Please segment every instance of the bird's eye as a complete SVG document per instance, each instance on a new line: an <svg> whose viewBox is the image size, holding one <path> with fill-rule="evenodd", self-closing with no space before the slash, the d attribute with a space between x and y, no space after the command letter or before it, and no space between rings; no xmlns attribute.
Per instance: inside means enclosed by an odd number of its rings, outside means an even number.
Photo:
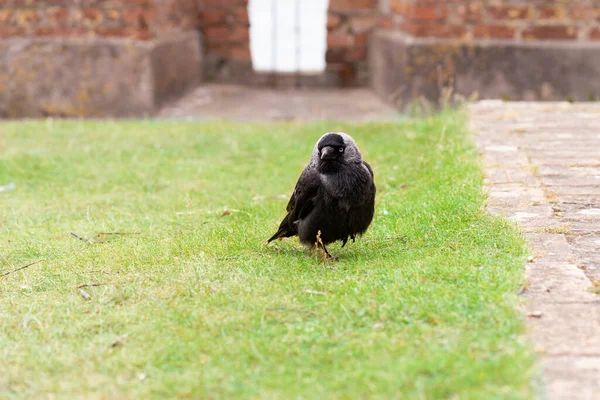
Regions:
<svg viewBox="0 0 600 400"><path fill-rule="evenodd" d="M343 153L344 152L344 148L340 147L339 150L340 153Z"/></svg>

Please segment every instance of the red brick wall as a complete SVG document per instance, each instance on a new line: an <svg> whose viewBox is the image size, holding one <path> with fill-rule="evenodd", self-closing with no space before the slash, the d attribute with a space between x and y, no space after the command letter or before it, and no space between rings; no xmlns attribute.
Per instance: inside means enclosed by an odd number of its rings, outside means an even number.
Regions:
<svg viewBox="0 0 600 400"><path fill-rule="evenodd" d="M198 25L198 9L197 0L84 0L80 1L68 0L0 0L0 38L16 36L60 37L100 36L105 37L120 37L147 40L166 33L195 29Z"/></svg>
<svg viewBox="0 0 600 400"><path fill-rule="evenodd" d="M400 30L415 36L428 37L485 38L537 40L553 39L560 40L600 40L600 1L596 0L390 0L390 13L382 22L382 26L388 29Z"/></svg>
<svg viewBox="0 0 600 400"><path fill-rule="evenodd" d="M368 47L368 41L371 31L377 26L378 14L378 0L329 0L327 28L328 28L326 61L328 69L337 71L340 84L352 84L356 81L360 81L366 77L366 63Z"/></svg>
<svg viewBox="0 0 600 400"><path fill-rule="evenodd" d="M366 84L368 36L377 25L377 8L378 0L329 0L327 50L326 57L328 74L336 77L330 80L350 85L362 79ZM237 76L245 74L251 79L254 77L242 68L251 69L251 62L248 14L247 10L248 0L198 0L200 9L200 23L203 36L205 54L208 65L207 74L209 80L219 75L218 69L227 66L232 74ZM226 79L232 78L230 74Z"/></svg>
<svg viewBox="0 0 600 400"><path fill-rule="evenodd" d="M203 34L204 49L207 56L224 60L229 60L251 62L249 42L249 21L247 9L248 0L198 0L200 11L200 23Z"/></svg>

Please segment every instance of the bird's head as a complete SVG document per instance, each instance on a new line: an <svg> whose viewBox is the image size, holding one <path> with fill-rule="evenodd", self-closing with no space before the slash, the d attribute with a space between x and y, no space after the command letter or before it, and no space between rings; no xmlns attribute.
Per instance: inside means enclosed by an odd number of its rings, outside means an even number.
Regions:
<svg viewBox="0 0 600 400"><path fill-rule="evenodd" d="M312 160L322 172L333 172L339 168L346 164L360 163L362 160L360 152L353 139L345 133L341 132L329 132L322 136L317 143L313 152Z"/></svg>

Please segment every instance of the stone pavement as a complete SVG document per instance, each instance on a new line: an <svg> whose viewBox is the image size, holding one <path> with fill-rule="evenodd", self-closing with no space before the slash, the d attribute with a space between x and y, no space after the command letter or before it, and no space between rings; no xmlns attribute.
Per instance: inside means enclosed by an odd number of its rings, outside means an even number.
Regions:
<svg viewBox="0 0 600 400"><path fill-rule="evenodd" d="M483 101L470 106L470 121L483 157L489 194L488 208L493 213L503 215L519 223L530 243L531 256L527 265L527 281L523 290L526 301L525 310L531 338L539 354L544 383L543 397L549 399L600 399L600 273L600 104L540 103L506 103L499 101Z"/></svg>
<svg viewBox="0 0 600 400"><path fill-rule="evenodd" d="M224 119L238 121L285 121L332 120L362 122L377 120L391 120L397 118L399 114L396 110L379 99L373 92L366 88L346 89L306 89L286 90L255 87L218 84L207 84L199 87L182 98L164 107L158 114L158 118L217 119Z"/></svg>

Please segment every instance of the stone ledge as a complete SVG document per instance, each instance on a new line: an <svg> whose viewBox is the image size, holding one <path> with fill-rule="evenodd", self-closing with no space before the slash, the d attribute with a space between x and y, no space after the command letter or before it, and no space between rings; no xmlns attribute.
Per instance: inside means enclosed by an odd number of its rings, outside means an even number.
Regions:
<svg viewBox="0 0 600 400"><path fill-rule="evenodd" d="M450 39L415 38L399 32L376 31L371 37L369 59L371 85L378 94L401 109L421 97L437 105L449 87L452 93L467 98L475 96L481 99L500 98L507 100L567 100L584 101L600 99L600 43L549 41L535 41L477 40L469 41Z"/></svg>
<svg viewBox="0 0 600 400"><path fill-rule="evenodd" d="M152 41L144 41L124 39L90 38L14 38L0 40L0 117L9 118L38 117L109 117L144 116L151 115L167 100L200 83L202 58L200 38L198 32L188 32Z"/></svg>

